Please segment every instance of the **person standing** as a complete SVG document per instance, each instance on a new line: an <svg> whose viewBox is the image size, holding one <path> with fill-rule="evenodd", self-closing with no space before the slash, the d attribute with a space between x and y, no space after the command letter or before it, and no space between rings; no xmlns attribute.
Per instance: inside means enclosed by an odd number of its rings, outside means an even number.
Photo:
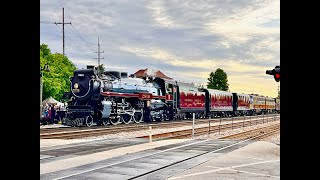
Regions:
<svg viewBox="0 0 320 180"><path fill-rule="evenodd" d="M51 105L49 105L48 111L48 115L47 120L49 124L51 122L51 118L52 114L51 116L52 112Z"/></svg>
<svg viewBox="0 0 320 180"><path fill-rule="evenodd" d="M53 105L50 105L49 114L50 124L53 124L54 122L54 117L56 113Z"/></svg>
<svg viewBox="0 0 320 180"><path fill-rule="evenodd" d="M54 120L56 112L54 107L55 106L51 105L51 110L50 123L53 124L54 124Z"/></svg>

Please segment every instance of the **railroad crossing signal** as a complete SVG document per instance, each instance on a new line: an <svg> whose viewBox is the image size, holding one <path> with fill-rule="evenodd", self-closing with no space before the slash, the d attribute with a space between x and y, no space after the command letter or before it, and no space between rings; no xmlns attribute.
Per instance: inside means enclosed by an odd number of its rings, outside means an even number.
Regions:
<svg viewBox="0 0 320 180"><path fill-rule="evenodd" d="M280 80L280 66L275 66L275 68L271 70L267 70L266 73L266 74L271 75L273 75L276 82L279 82Z"/></svg>

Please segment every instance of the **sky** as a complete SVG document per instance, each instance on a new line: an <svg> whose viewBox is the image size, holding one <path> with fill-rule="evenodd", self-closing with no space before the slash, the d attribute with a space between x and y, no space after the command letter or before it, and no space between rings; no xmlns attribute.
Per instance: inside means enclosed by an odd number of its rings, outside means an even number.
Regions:
<svg viewBox="0 0 320 180"><path fill-rule="evenodd" d="M280 64L280 0L135 0L49 0L40 2L40 44L47 44L52 53L63 53L62 25L53 23L62 23L62 8L64 8L64 22L69 24L64 25L65 39L65 54L79 69L98 64L98 36L100 43L101 58L100 63L105 65L106 70L116 70L132 74L141 69L147 68L161 71L166 75L179 81L207 85L209 74L219 68L223 69L227 74L230 92L247 93L254 93L276 98L280 83L276 82L272 76L266 74L266 70L270 70Z"/></svg>

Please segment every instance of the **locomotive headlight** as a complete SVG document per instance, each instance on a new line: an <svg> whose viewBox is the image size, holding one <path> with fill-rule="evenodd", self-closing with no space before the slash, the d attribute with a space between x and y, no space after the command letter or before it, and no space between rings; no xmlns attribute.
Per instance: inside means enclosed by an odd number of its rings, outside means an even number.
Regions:
<svg viewBox="0 0 320 180"><path fill-rule="evenodd" d="M75 83L74 86L75 90L76 89L79 87L78 83Z"/></svg>
<svg viewBox="0 0 320 180"><path fill-rule="evenodd" d="M73 93L79 93L80 91L80 89L78 89L79 87L78 83L74 83L73 87L74 87L72 90Z"/></svg>

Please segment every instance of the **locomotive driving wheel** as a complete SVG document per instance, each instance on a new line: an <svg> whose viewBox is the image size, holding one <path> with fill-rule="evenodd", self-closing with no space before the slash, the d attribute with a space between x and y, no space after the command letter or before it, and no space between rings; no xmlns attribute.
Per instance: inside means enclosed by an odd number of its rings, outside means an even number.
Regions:
<svg viewBox="0 0 320 180"><path fill-rule="evenodd" d="M112 125L116 125L120 123L120 117L118 116L116 117L111 117L109 120L109 121Z"/></svg>
<svg viewBox="0 0 320 180"><path fill-rule="evenodd" d="M164 114L161 114L159 115L159 119L162 123L163 120L164 122L166 117L164 117Z"/></svg>
<svg viewBox="0 0 320 180"><path fill-rule="evenodd" d="M135 123L141 123L143 120L143 109L140 109L140 111L135 111L133 119Z"/></svg>
<svg viewBox="0 0 320 180"><path fill-rule="evenodd" d="M110 118L104 118L102 119L102 123L105 127L106 126L109 124Z"/></svg>
<svg viewBox="0 0 320 180"><path fill-rule="evenodd" d="M164 113L163 116L163 120L165 121L169 120L167 114Z"/></svg>
<svg viewBox="0 0 320 180"><path fill-rule="evenodd" d="M93 124L93 117L92 116L88 116L85 118L85 122L87 127L91 127Z"/></svg>
<svg viewBox="0 0 320 180"><path fill-rule="evenodd" d="M134 117L135 111L134 107L133 109L132 107L129 102L128 105L128 106L126 110L124 110L124 114L121 114L120 117L121 121L125 124L130 124L132 121Z"/></svg>
<svg viewBox="0 0 320 180"><path fill-rule="evenodd" d="M133 116L129 114L122 114L121 116L120 114L121 121L126 124L128 124L132 122Z"/></svg>

